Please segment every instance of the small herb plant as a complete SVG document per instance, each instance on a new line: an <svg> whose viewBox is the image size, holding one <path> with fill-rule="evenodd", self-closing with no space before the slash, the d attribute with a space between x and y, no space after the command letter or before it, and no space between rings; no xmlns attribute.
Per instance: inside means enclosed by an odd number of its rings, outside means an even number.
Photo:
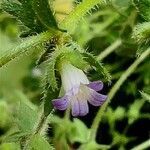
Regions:
<svg viewBox="0 0 150 150"><path fill-rule="evenodd" d="M115 144L121 149L125 149L125 145L129 142L130 138L125 135L127 129L125 129L123 135L115 131L115 122L126 116L129 124L131 124L137 119L140 114L140 110L145 103L145 101L150 99L149 93L143 89L148 89L148 85L150 81L148 77L150 71L144 76L148 61L150 54L150 1L148 0L86 0L77 1L71 0L3 0L0 3L0 11L1 33L7 30L9 25L14 26L15 30L13 33L18 35L16 44L10 49L6 51L0 52L0 69L4 71L13 62L20 63L20 67L27 58L31 64L29 77L24 73L23 89L19 89L10 91L13 96L14 104L9 104L6 89L0 90L2 94L0 104L0 112L2 115L0 118L0 128L7 128L7 133L0 137L0 149L4 150L8 149L13 150L46 150L55 149L62 150L75 149L84 150L111 149ZM137 89L131 88L137 84L132 83L126 87L125 91L133 95L138 92L142 100L136 99L130 106L125 114L126 108L119 106L114 110L108 106L125 81L135 72L140 73L144 81L144 88L135 90ZM119 55L136 57L135 61L125 70L121 70L124 66L120 66L125 62L117 59L117 63L112 62L105 65L101 62L104 58L109 57L114 50ZM107 120L110 127L110 131L113 135L112 139L112 143L108 144L97 142L97 135L103 119ZM82 116L89 116L93 110L97 110L93 117L90 127L82 120ZM145 148L149 148L148 141L132 149ZM99 55L95 45L102 45L102 51ZM17 68L13 68L15 77L17 75ZM141 63L144 63L139 70L138 67ZM92 46L93 41L99 43ZM64 112L63 118L59 113ZM80 146L75 147L77 142ZM111 59L116 60L111 55ZM140 94L137 90L142 90ZM28 95L34 95L32 98ZM92 111L90 108L93 104ZM24 94L23 90L28 94ZM52 134L49 130L53 130ZM104 92L105 88L107 92Z"/></svg>

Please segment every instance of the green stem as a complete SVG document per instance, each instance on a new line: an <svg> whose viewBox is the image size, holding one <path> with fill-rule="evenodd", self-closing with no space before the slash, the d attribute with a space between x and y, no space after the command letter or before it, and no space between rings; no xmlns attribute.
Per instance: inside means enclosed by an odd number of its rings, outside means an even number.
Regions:
<svg viewBox="0 0 150 150"><path fill-rule="evenodd" d="M39 135L46 121L46 117L42 114L44 113L40 114L40 116L39 120L36 125L36 126L32 133L24 139L22 141L21 146L23 150L27 150L28 148L28 146L32 137L37 134L39 133Z"/></svg>
<svg viewBox="0 0 150 150"><path fill-rule="evenodd" d="M45 113L42 113L38 124L35 130L33 135L38 134L39 133L40 135L42 130L43 131L44 126L46 122L47 117L43 114Z"/></svg>
<svg viewBox="0 0 150 150"><path fill-rule="evenodd" d="M70 108L68 107L65 113L64 119L65 118L67 120L69 120L70 114Z"/></svg>
<svg viewBox="0 0 150 150"><path fill-rule="evenodd" d="M138 145L131 149L132 150L143 150L148 148L149 146L150 148L150 140L148 138L148 140Z"/></svg>
<svg viewBox="0 0 150 150"><path fill-rule="evenodd" d="M98 5L101 1L102 0L84 0L84 1L77 5L75 9L69 14L67 18L63 20L60 24L60 28L63 28L69 31L70 32L74 31L75 28L78 22L91 10L94 6Z"/></svg>
<svg viewBox="0 0 150 150"><path fill-rule="evenodd" d="M48 125L47 119L48 121L49 116L51 116L54 111L54 109L52 109L50 110L52 111L48 110L49 111L45 110L45 105L47 101L48 95L49 91L48 93L49 88L48 87L49 85L47 83L47 72L45 72L43 80L44 92L43 98L42 109L43 107L42 112L39 113L39 117L40 116L38 121L32 133L24 140L22 145L23 149L23 150L27 150L29 142L30 142L30 140L34 135L39 134L41 135L44 134L47 128L47 123Z"/></svg>
<svg viewBox="0 0 150 150"><path fill-rule="evenodd" d="M32 52L32 50L35 50L34 47L47 41L53 37L56 32L53 30L46 32L40 34L36 36L30 37L20 44L20 45L13 49L8 51L1 56L0 57L0 68L5 65L12 60L20 56L20 55L24 55L24 54Z"/></svg>
<svg viewBox="0 0 150 150"><path fill-rule="evenodd" d="M99 124L106 109L111 100L119 89L120 87L124 82L134 71L137 67L144 59L150 55L150 46L147 50L142 53L140 57L136 59L134 63L124 72L116 83L112 88L108 94L108 97L106 101L99 110L95 118L94 119L93 123L91 127L91 139L95 139L97 130L99 126Z"/></svg>
<svg viewBox="0 0 150 150"><path fill-rule="evenodd" d="M23 150L28 150L28 146L30 142L30 139L36 135L39 134L41 135L44 134L45 131L47 127L47 122L48 124L47 120L51 114L51 113L47 116L44 115L44 111L43 111L36 126L36 127L30 135L24 140L22 144ZM53 110L52 111L53 113Z"/></svg>
<svg viewBox="0 0 150 150"><path fill-rule="evenodd" d="M108 47L101 53L99 55L97 58L98 60L102 60L103 59L115 50L122 44L121 39L118 39Z"/></svg>

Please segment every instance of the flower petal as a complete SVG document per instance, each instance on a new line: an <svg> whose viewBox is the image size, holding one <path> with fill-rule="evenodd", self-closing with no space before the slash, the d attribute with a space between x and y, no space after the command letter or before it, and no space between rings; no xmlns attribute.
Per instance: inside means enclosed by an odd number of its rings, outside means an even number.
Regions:
<svg viewBox="0 0 150 150"><path fill-rule="evenodd" d="M84 116L89 112L89 108L88 105L87 100L78 100L79 104L79 116Z"/></svg>
<svg viewBox="0 0 150 150"><path fill-rule="evenodd" d="M70 97L76 95L77 94L79 90L79 86L74 86L74 87L70 89L70 90L66 92L66 95Z"/></svg>
<svg viewBox="0 0 150 150"><path fill-rule="evenodd" d="M98 93L93 90L92 90L90 98L88 100L90 104L94 106L98 106L102 105L105 101L107 97L108 96L104 95Z"/></svg>
<svg viewBox="0 0 150 150"><path fill-rule="evenodd" d="M68 103L68 98L65 96L59 99L54 99L52 102L52 103L56 109L60 110L64 110L67 109Z"/></svg>
<svg viewBox="0 0 150 150"><path fill-rule="evenodd" d="M72 116L79 116L80 111L78 99L77 101L76 97L72 97L71 101L72 111Z"/></svg>
<svg viewBox="0 0 150 150"><path fill-rule="evenodd" d="M103 82L101 81L95 81L90 83L87 85L87 86L92 89L96 91L99 91L103 89Z"/></svg>

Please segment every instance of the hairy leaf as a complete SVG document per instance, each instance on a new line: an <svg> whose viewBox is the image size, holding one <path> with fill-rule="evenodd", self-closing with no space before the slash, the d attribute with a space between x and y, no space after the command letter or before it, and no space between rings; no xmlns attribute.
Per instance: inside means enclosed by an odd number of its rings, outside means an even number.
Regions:
<svg viewBox="0 0 150 150"><path fill-rule="evenodd" d="M23 55L23 56L27 54L28 53L32 53L33 51L31 50L36 50L35 47L40 45L40 44L44 43L49 40L52 36L54 36L53 34L56 32L52 31L50 32L48 32L42 33L37 36L35 36L28 38L23 42L12 50L8 51L2 55L0 57L0 67L1 67L5 65L9 62L16 58L17 58L21 55ZM41 51L43 50L45 49L41 49Z"/></svg>
<svg viewBox="0 0 150 150"><path fill-rule="evenodd" d="M27 27L32 31L29 32L34 32L39 33L43 31L44 30L44 26L42 26L42 25L37 18L35 14L33 9L32 8L32 0L21 0L18 2L19 1L8 0L4 0L2 4L2 9L8 13L13 16L18 20L19 20Z"/></svg>
<svg viewBox="0 0 150 150"><path fill-rule="evenodd" d="M33 6L34 10L42 24L46 26L48 28L52 27L57 28L57 23L55 19L52 11L49 5L48 0L33 0Z"/></svg>
<svg viewBox="0 0 150 150"><path fill-rule="evenodd" d="M89 11L97 5L103 1L101 0L84 0L79 4L78 4L74 10L60 23L60 27L72 33L75 29L79 21L88 13L89 13Z"/></svg>
<svg viewBox="0 0 150 150"><path fill-rule="evenodd" d="M0 145L0 150L20 150L20 145L17 143L4 143Z"/></svg>
<svg viewBox="0 0 150 150"><path fill-rule="evenodd" d="M53 150L53 147L46 141L47 140L42 137L43 136L38 135L34 135L31 139L28 147L28 150Z"/></svg>
<svg viewBox="0 0 150 150"><path fill-rule="evenodd" d="M141 16L147 21L150 21L150 0L134 0L134 2L139 11Z"/></svg>
<svg viewBox="0 0 150 150"><path fill-rule="evenodd" d="M17 118L18 125L20 130L25 133L26 131L27 133L32 131L34 127L36 122L37 122L38 118L38 114L37 111L32 109L24 103L22 102L21 101L18 109Z"/></svg>
<svg viewBox="0 0 150 150"><path fill-rule="evenodd" d="M80 143L84 143L88 141L89 134L90 132L88 128L87 128L85 124L78 119L74 119L72 125L72 129L71 127L68 133L69 138L71 143L80 142Z"/></svg>
<svg viewBox="0 0 150 150"><path fill-rule="evenodd" d="M149 43L150 41L150 22L146 22L139 24L135 26L133 31L132 38L133 38L139 43Z"/></svg>
<svg viewBox="0 0 150 150"><path fill-rule="evenodd" d="M109 73L105 67L101 64L102 63L95 58L97 57L95 57L91 54L86 52L81 54L83 55L83 56L86 62L87 61L92 67L96 68L95 69L98 73L103 75L106 80L110 83L111 83L111 77Z"/></svg>
<svg viewBox="0 0 150 150"><path fill-rule="evenodd" d="M50 76L45 75L45 77L43 81L44 82L43 85L43 95L44 93L42 100L43 98L44 104L44 115L47 116L51 113L53 109L51 101L52 100L57 98L59 94L59 89L55 90L54 91L48 82L48 77Z"/></svg>

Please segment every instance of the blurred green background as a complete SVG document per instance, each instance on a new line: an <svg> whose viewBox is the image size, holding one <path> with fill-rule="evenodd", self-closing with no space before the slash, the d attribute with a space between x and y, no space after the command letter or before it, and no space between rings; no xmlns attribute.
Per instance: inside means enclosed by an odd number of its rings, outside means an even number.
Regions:
<svg viewBox="0 0 150 150"><path fill-rule="evenodd" d="M133 63L137 56L136 53L146 50L150 43L138 43L132 36L133 30L137 24L148 21L145 14L148 11L147 6L143 1L140 3L134 3L129 0L113 0L107 4L106 3L100 4L100 8L93 11L81 21L73 35L73 39L80 45L97 56L98 56L109 47L111 47L114 43L118 43L114 51L105 57L102 61L110 72L112 76L112 84L110 85L105 84L104 88L103 93L107 94L110 89L129 66ZM98 143L110 146L110 149L115 149L124 150L129 149L149 139L150 127L150 95L150 60L148 57L123 84L113 99L104 115L104 119L100 125L96 138ZM35 64L38 57L37 53L32 55L24 57L22 57L9 63L4 67L0 69L0 145L1 143L0 149L15 150L17 149L16 145L11 144L5 145L2 143L3 139L11 130L14 122L14 118L16 115L17 105L19 101L23 101L32 107L36 107L40 105L42 95L41 80L42 69ZM0 11L0 55L12 49L19 44L23 40L19 37L22 32L23 28L17 20L5 12ZM73 1L69 0L56 0L53 7L55 7L57 20L62 20L73 8ZM84 122L87 127L89 128L98 109L99 108L90 106L90 113L84 117L79 117L80 120ZM81 144L81 138L71 139L67 138L71 144L72 149L78 149ZM93 80L97 80L101 78L105 83L105 80L97 75L94 71L89 71L89 77ZM48 132L49 139L53 139L55 131L52 124ZM54 114L62 118L65 115L58 111ZM59 144L54 142L54 147L59 150ZM64 129L59 128L57 132L61 131ZM60 141L60 145L65 143ZM90 149L90 145L89 148L82 148L91 150ZM78 125L76 128L80 128Z"/></svg>

